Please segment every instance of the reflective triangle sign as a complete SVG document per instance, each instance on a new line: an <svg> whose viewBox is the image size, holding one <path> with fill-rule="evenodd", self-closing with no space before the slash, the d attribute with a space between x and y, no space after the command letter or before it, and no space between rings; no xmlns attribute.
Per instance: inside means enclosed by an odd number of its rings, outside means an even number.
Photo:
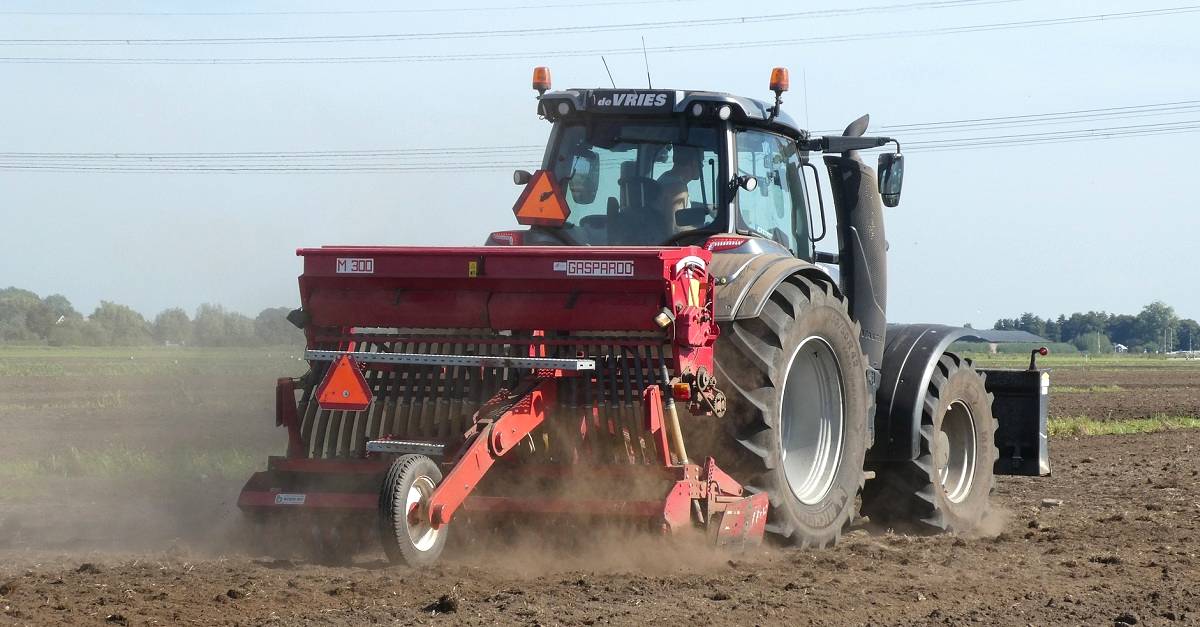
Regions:
<svg viewBox="0 0 1200 627"><path fill-rule="evenodd" d="M327 373L317 392L318 405L321 409L360 411L367 408L371 400L370 389L356 362L347 355L341 355L334 363Z"/></svg>
<svg viewBox="0 0 1200 627"><path fill-rule="evenodd" d="M547 170L537 170L532 176L514 206L514 213L520 225L562 226L571 212L566 204L561 188Z"/></svg>

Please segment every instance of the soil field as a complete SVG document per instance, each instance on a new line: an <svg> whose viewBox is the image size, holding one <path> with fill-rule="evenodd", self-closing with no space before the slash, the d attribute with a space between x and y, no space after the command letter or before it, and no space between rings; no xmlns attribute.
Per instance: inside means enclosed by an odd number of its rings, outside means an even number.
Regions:
<svg viewBox="0 0 1200 627"><path fill-rule="evenodd" d="M337 568L267 558L245 542L234 502L243 479L283 447L271 410L273 379L301 368L287 352L210 351L206 353L149 351L67 354L0 350L0 624L619 624L652 623L890 625L965 624L1200 625L1200 430L1052 440L1052 478L999 478L995 499L997 514L983 537L921 536L861 524L835 549L820 552L768 547L741 554L719 553L684 539L673 541L608 533L550 542L539 536L504 542L497 539L448 556L444 564L427 572L386 565L375 553L363 553L353 565ZM1052 416L1116 419L1161 414L1200 416L1200 367L1157 363L1091 367L1055 365Z"/></svg>

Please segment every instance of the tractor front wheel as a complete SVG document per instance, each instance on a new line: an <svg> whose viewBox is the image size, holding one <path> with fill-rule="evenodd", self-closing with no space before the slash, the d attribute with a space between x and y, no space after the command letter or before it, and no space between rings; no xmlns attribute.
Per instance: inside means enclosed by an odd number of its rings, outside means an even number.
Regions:
<svg viewBox="0 0 1200 627"><path fill-rule="evenodd" d="M724 327L716 348L716 365L719 381L729 396L730 410L726 417L729 434L715 459L751 491L768 493L770 504L766 529L777 537L801 546L824 547L836 543L856 512L856 500L864 482L864 457L869 444L868 420L874 403L867 380L867 364L859 342L859 326L848 315L845 300L831 283L793 275L775 289L757 318L737 320Z"/></svg>
<svg viewBox="0 0 1200 627"><path fill-rule="evenodd" d="M923 401L917 458L909 462L889 463L877 469L877 479L868 484L863 499L863 508L873 521L911 523L932 531L976 532L988 514L993 483L993 468L997 455L994 439L997 424L991 412L991 396L985 389L984 377L974 369L971 361L947 352L936 363Z"/></svg>

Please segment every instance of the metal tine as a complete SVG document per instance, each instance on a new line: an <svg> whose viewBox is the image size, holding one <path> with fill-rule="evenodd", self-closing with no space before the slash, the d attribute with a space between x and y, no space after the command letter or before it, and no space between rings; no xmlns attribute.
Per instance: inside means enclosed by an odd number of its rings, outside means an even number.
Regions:
<svg viewBox="0 0 1200 627"><path fill-rule="evenodd" d="M347 414L345 410L331 411L327 434L325 434L325 450L323 454L324 458L335 458L339 456L339 448L342 425Z"/></svg>
<svg viewBox="0 0 1200 627"><path fill-rule="evenodd" d="M442 400L439 406L440 412L437 420L438 430L438 438L443 440L449 437L453 426L452 422L456 417L456 413L461 404L461 376L464 368L459 366L447 368L446 377L443 382L444 387ZM461 355L466 345L460 341L452 344L449 354Z"/></svg>
<svg viewBox="0 0 1200 627"><path fill-rule="evenodd" d="M642 452L644 463L650 463L654 456L647 450L646 435L646 418L642 401L640 396L645 389L643 374L642 348L636 344L630 347L626 347L626 354L632 353L633 359L633 375L636 385L630 399L637 422L639 446Z"/></svg>
<svg viewBox="0 0 1200 627"><path fill-rule="evenodd" d="M620 353L620 359L619 363L621 367L620 373L622 382L624 386L624 394L622 400L622 404L629 428L631 437L637 440L637 450L640 454L642 464L646 461L647 457L645 453L645 442L642 433L642 422L638 419L639 415L634 400L632 364L629 355L629 347L618 345Z"/></svg>
<svg viewBox="0 0 1200 627"><path fill-rule="evenodd" d="M312 370L313 376L309 384L305 389L301 402L304 408L301 426L301 440L305 448L304 452L306 457L311 457L310 443L319 409L316 399L316 390L324 376L325 371L330 366L324 362L320 362L320 366Z"/></svg>
<svg viewBox="0 0 1200 627"><path fill-rule="evenodd" d="M437 436L436 414L441 397L441 382L445 379L444 366L436 366L429 369L427 375L427 392L422 409L421 420L422 437L432 438ZM436 343L431 346L431 354L441 354L447 352L445 344Z"/></svg>
<svg viewBox="0 0 1200 627"><path fill-rule="evenodd" d="M449 439L459 428L461 421L461 415L465 402L464 395L467 389L465 380L469 373L470 367L455 367L451 379L453 383L446 420L440 438L444 440ZM472 336L468 335L463 339L467 340L456 345L457 354L468 355L473 343L469 342Z"/></svg>
<svg viewBox="0 0 1200 627"><path fill-rule="evenodd" d="M632 431L628 415L621 394L620 348L616 343L609 346L612 363L612 375L611 379L612 403L615 407L621 429L625 455L624 463L632 463L634 459L631 441Z"/></svg>
<svg viewBox="0 0 1200 627"><path fill-rule="evenodd" d="M465 431L468 417L472 410L473 379L475 367L461 367L457 376L457 387L456 396L458 401L457 405L452 407L450 423L447 438L452 439ZM478 353L478 345L474 340L478 338L479 333L472 333L467 338L467 342L462 345L462 355L473 355Z"/></svg>
<svg viewBox="0 0 1200 627"><path fill-rule="evenodd" d="M347 456L360 456L365 454L365 446L368 432L374 437L378 428L379 417L383 403L382 398L385 394L385 381L390 372L385 368L376 367L370 374L368 381L371 392L371 403L367 409L361 412L357 412L354 434ZM379 342L373 342L371 350L378 352L386 352L385 345Z"/></svg>
<svg viewBox="0 0 1200 627"><path fill-rule="evenodd" d="M324 446L329 422L333 411L321 409L318 413L318 416L313 430L311 439L306 439L311 445L311 456L317 458L324 458ZM321 380L326 374L323 370ZM319 387L320 379L315 383Z"/></svg>
<svg viewBox="0 0 1200 627"><path fill-rule="evenodd" d="M392 382L386 402L384 415L380 430L379 437L395 434L398 427L396 418L398 413L399 397L403 383L402 378L406 372L406 367L398 365L393 370ZM412 343L400 342L392 342L393 353L399 343L402 348L402 352L408 352Z"/></svg>
<svg viewBox="0 0 1200 627"><path fill-rule="evenodd" d="M588 437L590 444L591 462L598 464L603 463L608 439L599 414L597 402L594 392L598 382L598 371L584 372L585 377L582 381L583 407L584 418L588 423ZM591 345L583 344L582 348L585 353L597 358L597 366L601 363L597 356L591 354Z"/></svg>
<svg viewBox="0 0 1200 627"><path fill-rule="evenodd" d="M419 411L416 407L419 402L421 392L420 388L422 375L424 366L414 366L409 372L408 383L406 387L402 418L402 423L404 427L403 437L420 437L417 431L418 425ZM417 352L424 353L427 347L427 343L421 342L417 344Z"/></svg>
<svg viewBox="0 0 1200 627"><path fill-rule="evenodd" d="M604 359L604 370L600 388L603 394L600 406L609 427L609 431L613 438L611 463L621 463L624 454L623 437L623 426L619 420L619 414L614 406L615 402L615 379L614 366L611 354L607 353L608 347L601 345L600 349Z"/></svg>
<svg viewBox="0 0 1200 627"><path fill-rule="evenodd" d="M336 434L337 448L333 455L338 458L347 458L352 456L354 452L352 448L360 428L366 425L359 426L365 421L367 415L366 411L343 411L339 426L340 432ZM378 346L372 342L355 340L356 350L365 350L365 352L374 352ZM373 379L376 372L372 371L367 376L368 389L373 391L374 386Z"/></svg>
<svg viewBox="0 0 1200 627"><path fill-rule="evenodd" d="M454 370L448 366L441 366L433 369L433 377L430 383L430 411L430 425L428 425L428 437L442 437L442 429L444 418L449 416L449 407L445 404L450 400L445 396L450 394L450 377L454 374ZM443 344L437 354L455 354L458 344Z"/></svg>
<svg viewBox="0 0 1200 627"><path fill-rule="evenodd" d="M482 372L484 384L481 390L482 394L479 398L480 405L486 402L499 389L501 382L501 374L496 367L485 367ZM498 343L494 344L486 343L484 353L489 356L498 355L503 351L503 346Z"/></svg>
<svg viewBox="0 0 1200 627"><path fill-rule="evenodd" d="M564 421L570 420L569 430L571 439L567 444L575 450L563 452L571 454L571 459L565 461L576 463L588 457L587 452L591 442L591 430L580 404L580 377L570 377L560 388L560 397L568 398L568 404L564 416ZM578 352L573 346L568 345L560 348L559 356L572 356ZM562 388L566 388L564 395ZM569 432L564 429L564 434Z"/></svg>

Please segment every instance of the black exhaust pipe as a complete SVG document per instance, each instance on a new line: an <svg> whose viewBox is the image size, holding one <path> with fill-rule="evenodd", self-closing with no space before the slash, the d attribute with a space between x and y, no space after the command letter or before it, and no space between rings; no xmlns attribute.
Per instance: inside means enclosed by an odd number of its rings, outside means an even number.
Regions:
<svg viewBox="0 0 1200 627"><path fill-rule="evenodd" d="M824 160L829 173L836 213L840 271L842 288L848 299L850 314L861 326L860 344L872 368L880 369L884 349L886 325L887 268L886 259L887 246L876 172L858 157L856 150L835 155L825 155ZM863 136L869 117L864 116L847 127L842 136Z"/></svg>

